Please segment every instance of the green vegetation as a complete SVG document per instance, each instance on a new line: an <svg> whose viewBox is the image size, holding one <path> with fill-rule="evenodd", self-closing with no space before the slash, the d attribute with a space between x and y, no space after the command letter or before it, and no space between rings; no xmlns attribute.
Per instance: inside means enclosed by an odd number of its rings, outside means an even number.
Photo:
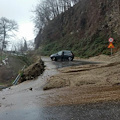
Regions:
<svg viewBox="0 0 120 120"><path fill-rule="evenodd" d="M110 55L110 49L107 48L109 44L108 40L110 37L114 38L114 42L113 43L115 47L113 50L114 54L120 47L119 36L119 30L120 24L118 15L120 12L119 10L115 12L114 11L115 8L111 9L109 8L117 5L114 1L102 2L103 3L98 2L94 4L90 3L94 1L81 1L71 8L70 8L65 12L62 13L48 23L39 33L35 39L36 49L39 47L40 48L36 51L42 55L49 55L57 52L58 51L65 49L73 51L73 52L76 56L86 58L102 54ZM82 7L81 5L82 2ZM99 6L101 7L96 7Z"/></svg>
<svg viewBox="0 0 120 120"><path fill-rule="evenodd" d="M3 57L0 56L0 61L6 58L6 55L1 56Z"/></svg>
<svg viewBox="0 0 120 120"><path fill-rule="evenodd" d="M17 56L16 58L21 60L23 62L28 66L31 64L32 64L32 62L30 58L27 57L29 56L24 55L22 56Z"/></svg>
<svg viewBox="0 0 120 120"><path fill-rule="evenodd" d="M112 36L114 38L114 42L113 43L115 47L113 50L113 52L116 52L120 45L119 41L117 40L119 40L119 36L115 33L112 31L111 30L111 35L108 35L110 34L105 32L107 31L102 30L104 31L96 31L96 33L95 33L90 37L86 35L87 36L80 39L78 36L79 36L79 33L67 34L63 37L59 38L61 39L56 39L52 41L53 40L47 39L46 38L45 43L42 44L42 47L41 45L39 50L38 48L38 52L42 55L49 55L57 52L64 49L74 51L72 52L76 55L75 56L83 58L89 58L89 57L98 55L102 54L109 55L111 54L110 49L108 49L108 45L109 45L108 39Z"/></svg>
<svg viewBox="0 0 120 120"><path fill-rule="evenodd" d="M105 32L100 32L95 34L91 37L93 38L85 38L78 40L78 38L77 38L73 35L68 35L61 39L56 41L50 42L46 42L46 44L42 46L42 48L37 50L42 54L40 55L49 55L57 52L61 50L65 49L73 51L74 55L78 57L87 58L93 56L95 56L101 54L109 55L111 54L110 49L107 48L109 44L108 40L109 36L105 34L103 33ZM117 44L116 39L118 39L118 36L113 33L114 42L113 43L115 47L116 48L112 51L115 52L116 52L117 46L118 48L118 42Z"/></svg>
<svg viewBox="0 0 120 120"><path fill-rule="evenodd" d="M4 84L5 83L0 83L0 86L3 86Z"/></svg>
<svg viewBox="0 0 120 120"><path fill-rule="evenodd" d="M26 68L27 67L33 63L32 55L34 54L28 55L30 54L26 55L11 55L6 53L6 55L4 55L4 57L5 59L7 55L8 60L8 64L6 65L2 65L0 68L0 85L11 85L15 79L18 74L20 74L22 77L23 72L21 72L21 70L25 64Z"/></svg>

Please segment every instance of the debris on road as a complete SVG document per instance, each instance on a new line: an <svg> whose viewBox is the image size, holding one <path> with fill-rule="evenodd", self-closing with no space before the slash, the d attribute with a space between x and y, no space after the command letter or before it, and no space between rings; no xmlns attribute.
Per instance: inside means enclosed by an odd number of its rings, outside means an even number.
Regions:
<svg viewBox="0 0 120 120"><path fill-rule="evenodd" d="M47 83L44 87L43 89L46 90L55 88L59 88L68 86L72 87L85 86L96 86L107 85L111 85L113 86L120 83L120 79L119 81L120 75L120 61L119 56L120 58L119 52L112 56L112 57L101 55L96 57L98 61L103 61L99 64L96 64L84 65L68 67L60 69L58 70L62 72L61 73L57 75L53 76L49 79ZM92 58L91 58L87 61L92 60ZM93 60L95 60L95 57L93 57Z"/></svg>
<svg viewBox="0 0 120 120"><path fill-rule="evenodd" d="M4 100L5 98L6 97L1 98Z"/></svg>
<svg viewBox="0 0 120 120"><path fill-rule="evenodd" d="M34 89L30 88L28 89L32 91Z"/></svg>
<svg viewBox="0 0 120 120"><path fill-rule="evenodd" d="M35 63L31 65L27 68L25 69L21 78L20 82L21 82L34 79L39 76L39 75L43 73L44 69L44 62L40 59L42 58L39 58L36 63Z"/></svg>

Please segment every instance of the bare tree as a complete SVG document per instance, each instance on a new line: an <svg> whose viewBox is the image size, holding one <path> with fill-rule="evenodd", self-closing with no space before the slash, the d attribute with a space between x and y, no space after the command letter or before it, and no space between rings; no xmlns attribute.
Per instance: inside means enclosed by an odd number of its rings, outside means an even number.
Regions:
<svg viewBox="0 0 120 120"><path fill-rule="evenodd" d="M12 43L11 52L17 52L17 48L18 48L15 43Z"/></svg>
<svg viewBox="0 0 120 120"><path fill-rule="evenodd" d="M23 53L24 49L23 51L24 44L24 40L22 39L24 38L20 39L19 40L16 44L17 48L17 52L20 53L24 54Z"/></svg>
<svg viewBox="0 0 120 120"><path fill-rule="evenodd" d="M29 40L27 44L28 46L28 51L30 51L34 50L35 47L34 40Z"/></svg>
<svg viewBox="0 0 120 120"><path fill-rule="evenodd" d="M10 20L4 17L3 17L1 18L0 19L0 38L1 42L0 40L1 44L1 56L2 58L2 54L5 47L6 49L7 42L8 44L7 38L9 38L13 36L14 34L14 30L15 32L18 28L18 25L17 24L14 20ZM1 60L2 62L2 59Z"/></svg>
<svg viewBox="0 0 120 120"><path fill-rule="evenodd" d="M35 24L35 28L39 29L38 30L39 33L39 30L44 28L49 22L49 21L53 19L63 12L64 12L70 8L72 6L78 3L80 0L44 0L43 2L38 4L36 7L34 11L35 15L34 19L33 20Z"/></svg>
<svg viewBox="0 0 120 120"><path fill-rule="evenodd" d="M46 3L46 5L47 3L50 9L51 14L51 18L54 18L58 16L60 12L59 9L59 5L57 1L57 0L52 1L54 0L47 0Z"/></svg>
<svg viewBox="0 0 120 120"><path fill-rule="evenodd" d="M25 38L22 39L24 39L24 43L23 50L24 52L28 50L28 47L27 42Z"/></svg>
<svg viewBox="0 0 120 120"><path fill-rule="evenodd" d="M26 39L24 37L20 39L18 43L17 41L16 47L17 45L17 52L21 53L19 54L24 54L25 50L26 52L28 48L27 45Z"/></svg>
<svg viewBox="0 0 120 120"><path fill-rule="evenodd" d="M72 4L72 0L58 0L59 7L61 11L61 12L65 12L67 10L71 7L73 3Z"/></svg>
<svg viewBox="0 0 120 120"><path fill-rule="evenodd" d="M51 15L51 11L49 7L46 2L45 0L42 4L38 4L36 7L35 12L34 10L35 14L35 18L34 21L36 25L34 26L39 29L40 29L47 25L50 20Z"/></svg>

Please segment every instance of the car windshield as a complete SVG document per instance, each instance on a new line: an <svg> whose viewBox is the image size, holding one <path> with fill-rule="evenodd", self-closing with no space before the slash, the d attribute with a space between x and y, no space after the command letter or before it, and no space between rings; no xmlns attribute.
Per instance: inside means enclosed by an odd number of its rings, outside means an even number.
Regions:
<svg viewBox="0 0 120 120"><path fill-rule="evenodd" d="M62 55L62 51L61 51L57 53L59 54L57 55Z"/></svg>

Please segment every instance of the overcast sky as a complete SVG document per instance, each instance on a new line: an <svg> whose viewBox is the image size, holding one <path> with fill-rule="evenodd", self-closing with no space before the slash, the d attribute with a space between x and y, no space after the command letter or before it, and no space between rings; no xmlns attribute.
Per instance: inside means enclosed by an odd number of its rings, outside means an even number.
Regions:
<svg viewBox="0 0 120 120"><path fill-rule="evenodd" d="M9 19L15 20L18 23L19 27L19 31L18 35L20 39L21 38L23 37L27 39L28 40L34 39L34 37L35 37L33 33L34 25L32 21L32 18L30 18L34 15L33 14L31 11L35 8L36 4L41 0L0 0L0 17L5 17Z"/></svg>

